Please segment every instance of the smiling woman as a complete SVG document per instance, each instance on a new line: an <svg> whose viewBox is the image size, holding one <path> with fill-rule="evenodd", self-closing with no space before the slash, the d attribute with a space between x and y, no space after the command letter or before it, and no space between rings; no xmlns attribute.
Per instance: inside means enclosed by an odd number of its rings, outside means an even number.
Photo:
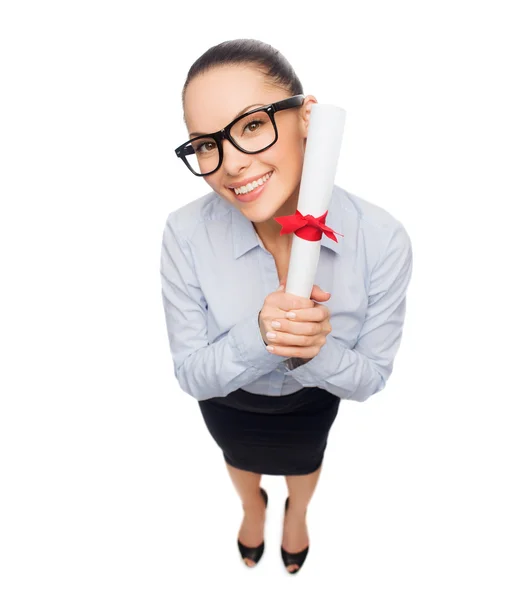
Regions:
<svg viewBox="0 0 528 600"><path fill-rule="evenodd" d="M286 250L291 245L285 236L280 235L281 226L273 217L294 213L297 202L311 105L316 101L315 96L304 96L302 86L289 63L272 47L254 40L234 40L211 49L199 58L189 71L182 93L184 120L189 131L189 139L175 151L195 174L203 177L212 189L222 198L236 207L250 220L266 247ZM267 174L274 175L262 189L241 194L234 191L262 178Z"/></svg>
<svg viewBox="0 0 528 600"><path fill-rule="evenodd" d="M342 398L363 401L385 388L400 342L405 312L405 293L410 279L412 259L410 240L403 226L384 210L335 186L328 208L328 224L344 234L344 243L330 243L323 236L316 280L332 292L332 298L316 284L309 299L294 296L276 288L286 277L293 234L282 235L278 217L296 213L311 109L317 101L313 95L305 95L301 83L286 58L270 45L252 39L226 41L207 50L191 67L182 90L182 105L189 137L175 149L185 174L202 177L212 191L169 214L163 234L161 257L162 296L175 375L184 391L197 400L206 427L222 452L229 473L244 507L244 519L238 535L238 546L245 563L253 567L262 556L266 493L260 486L261 474L285 476L289 494L281 550L286 569L293 574L303 565L309 546L305 515L320 474L329 434Z"/></svg>

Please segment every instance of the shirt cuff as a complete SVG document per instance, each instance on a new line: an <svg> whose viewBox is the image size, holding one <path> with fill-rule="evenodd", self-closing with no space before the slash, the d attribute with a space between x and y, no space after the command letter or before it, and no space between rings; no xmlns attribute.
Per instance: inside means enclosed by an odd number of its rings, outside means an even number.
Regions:
<svg viewBox="0 0 528 600"><path fill-rule="evenodd" d="M285 357L271 353L266 348L266 344L263 339L260 331L259 320L260 309L255 313L252 314L232 327L231 332L236 347L243 360L258 370L263 370L268 373L270 369L284 361ZM268 372L264 369L269 366Z"/></svg>
<svg viewBox="0 0 528 600"><path fill-rule="evenodd" d="M320 386L320 382L326 379L337 372L344 348L330 333L326 337L326 342L321 348L318 354L306 363L290 370L287 366L286 373L294 378L305 387L315 387Z"/></svg>

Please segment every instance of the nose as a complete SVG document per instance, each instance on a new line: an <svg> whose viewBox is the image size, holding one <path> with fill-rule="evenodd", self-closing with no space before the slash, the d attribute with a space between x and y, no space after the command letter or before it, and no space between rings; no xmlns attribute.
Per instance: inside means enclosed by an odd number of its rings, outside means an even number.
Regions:
<svg viewBox="0 0 528 600"><path fill-rule="evenodd" d="M228 139L222 140L223 148L223 155L222 166L226 174L233 176L238 174L242 169L247 168L250 164L252 159L251 155L245 153L237 149Z"/></svg>

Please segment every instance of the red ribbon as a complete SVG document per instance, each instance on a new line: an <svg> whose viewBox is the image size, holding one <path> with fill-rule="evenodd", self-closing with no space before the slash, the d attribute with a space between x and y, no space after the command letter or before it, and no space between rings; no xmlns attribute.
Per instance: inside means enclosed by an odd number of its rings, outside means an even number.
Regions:
<svg viewBox="0 0 528 600"><path fill-rule="evenodd" d="M324 224L329 210L322 215L316 218L310 214L304 215L297 209L295 214L273 218L282 225L280 236L294 232L300 238L311 241L319 241L324 233L335 242L338 242L335 234L343 236Z"/></svg>

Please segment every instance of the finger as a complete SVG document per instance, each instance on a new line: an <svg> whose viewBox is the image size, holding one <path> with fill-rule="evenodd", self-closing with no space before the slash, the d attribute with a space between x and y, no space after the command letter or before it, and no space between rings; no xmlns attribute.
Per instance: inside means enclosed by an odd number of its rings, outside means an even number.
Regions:
<svg viewBox="0 0 528 600"><path fill-rule="evenodd" d="M301 346L285 345L283 346L276 344L271 343L265 348L272 354L289 358L291 357L304 358L308 359L314 357L314 352L312 347L306 346Z"/></svg>
<svg viewBox="0 0 528 600"><path fill-rule="evenodd" d="M315 284L314 283L312 290L313 291L319 291L326 294L326 293L330 293L325 290L322 289L319 285Z"/></svg>
<svg viewBox="0 0 528 600"><path fill-rule="evenodd" d="M314 302L311 299L292 294L286 292L282 292L279 298L278 308L285 312L298 309L305 308L311 308L314 306Z"/></svg>
<svg viewBox="0 0 528 600"><path fill-rule="evenodd" d="M315 283L312 288L311 297L317 296L317 300L326 301L331 295L331 293L323 290ZM280 282L278 289L278 291L285 289L286 283L286 277L283 277Z"/></svg>
<svg viewBox="0 0 528 600"><path fill-rule="evenodd" d="M275 333L276 337L274 338L266 334L267 343L274 346L278 345L285 346L305 347L313 344L314 339L313 335L306 335L290 333L279 330L275 330L271 333ZM309 326L309 323L305 323L304 326ZM317 334L319 334L318 330Z"/></svg>
<svg viewBox="0 0 528 600"><path fill-rule="evenodd" d="M267 336L267 339L272 341L279 340L279 343L288 343L286 339L281 335L282 333L291 335L311 337L318 335L325 329L324 322L312 321L303 321L293 320L286 318L276 318L272 320L270 332L278 335L274 338Z"/></svg>
<svg viewBox="0 0 528 600"><path fill-rule="evenodd" d="M290 309L285 312L284 318L291 322L295 321L304 322L319 322L330 318L331 314L329 310L326 306L319 304L309 308L302 308ZM296 316L288 316L291 312Z"/></svg>
<svg viewBox="0 0 528 600"><path fill-rule="evenodd" d="M323 290L316 284L314 284L312 289L311 298L312 298L318 301L325 301L329 299L331 295L331 293Z"/></svg>
<svg viewBox="0 0 528 600"><path fill-rule="evenodd" d="M287 274L280 279L278 290L285 289L287 277Z"/></svg>

